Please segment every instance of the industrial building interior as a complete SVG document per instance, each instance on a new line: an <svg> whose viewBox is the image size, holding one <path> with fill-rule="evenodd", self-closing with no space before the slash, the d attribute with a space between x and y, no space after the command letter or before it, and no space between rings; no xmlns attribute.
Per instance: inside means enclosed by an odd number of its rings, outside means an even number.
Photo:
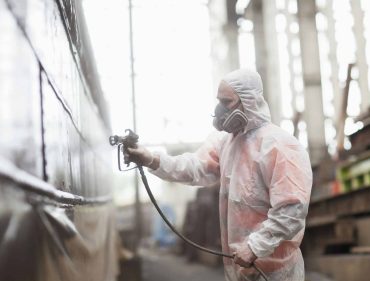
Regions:
<svg viewBox="0 0 370 281"><path fill-rule="evenodd" d="M305 281L370 281L370 113L370 2L366 0L24 0L0 0L0 281L69 280L109 281L264 280L260 275L255 279L225 279L222 257L201 251L184 242L170 230L153 206L135 164L125 165L121 146L110 145L110 136L126 136L129 128L139 136L139 144L150 151L177 155L196 151L215 129L212 125L219 83L227 73L239 69L257 71L262 79L264 97L270 108L272 122L296 138L309 154L313 176L313 181L303 240L299 246L304 257ZM171 223L188 239L211 250L221 251L219 204L219 189L187 185L162 180L144 169L151 189L162 211Z"/></svg>

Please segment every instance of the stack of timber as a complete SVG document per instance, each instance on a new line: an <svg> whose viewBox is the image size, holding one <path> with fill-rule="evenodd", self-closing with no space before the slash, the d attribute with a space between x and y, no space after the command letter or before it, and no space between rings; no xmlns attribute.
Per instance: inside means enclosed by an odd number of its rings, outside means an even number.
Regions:
<svg viewBox="0 0 370 281"><path fill-rule="evenodd" d="M350 136L352 148L339 154L340 160L329 165L324 163L313 172L320 176L314 177L315 181L307 220L306 231L302 246L302 250L305 257L306 270L319 272L336 281L366 281L370 273L370 220L370 136L370 123L364 122L363 129ZM326 178L326 182L320 175L325 175L326 168L326 175L333 175L333 170L335 176ZM324 186L328 187L326 192L322 192ZM363 120L370 119L365 116ZM322 189L320 193L316 191Z"/></svg>

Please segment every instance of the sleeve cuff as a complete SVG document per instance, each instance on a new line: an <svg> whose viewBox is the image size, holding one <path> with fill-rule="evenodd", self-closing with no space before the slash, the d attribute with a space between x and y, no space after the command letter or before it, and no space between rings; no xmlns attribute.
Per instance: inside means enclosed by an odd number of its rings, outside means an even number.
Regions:
<svg viewBox="0 0 370 281"><path fill-rule="evenodd" d="M154 170L150 168L148 168L148 171L152 174L157 176L161 178L165 177L168 173L167 169L165 168L169 166L169 164L168 155L162 152L153 152L153 155L155 155L159 156L159 166L158 168Z"/></svg>

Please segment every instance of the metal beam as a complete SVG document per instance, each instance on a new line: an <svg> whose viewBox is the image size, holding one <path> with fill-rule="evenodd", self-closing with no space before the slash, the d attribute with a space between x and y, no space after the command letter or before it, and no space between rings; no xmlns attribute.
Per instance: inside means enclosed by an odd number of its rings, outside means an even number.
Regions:
<svg viewBox="0 0 370 281"><path fill-rule="evenodd" d="M326 32L329 44L329 53L328 55L330 63L331 69L331 74L330 78L333 90L333 102L335 113L334 120L334 124L338 123L340 116L341 100L341 89L339 83L339 75L338 77L339 69L337 57L337 42L335 36L335 20L333 16L333 0L328 0L325 9L321 12L323 12L327 19L328 25Z"/></svg>
<svg viewBox="0 0 370 281"><path fill-rule="evenodd" d="M265 0L253 0L248 7L248 9L252 9L251 13L251 20L253 21L257 70L261 76L264 84L264 95L270 107L272 119L272 121L278 125L280 125L281 117L281 92L279 68L279 55L275 25L276 8L275 1Z"/></svg>
<svg viewBox="0 0 370 281"><path fill-rule="evenodd" d="M6 179L15 184L20 188L27 192L47 198L54 201L58 203L70 205L101 204L106 204L112 200L111 195L88 198L60 190L59 190L54 186L18 168L12 163L6 159L0 156L0 181ZM1 184L0 187L5 187L6 185Z"/></svg>
<svg viewBox="0 0 370 281"><path fill-rule="evenodd" d="M225 0L210 0L208 4L210 21L211 52L211 56L213 67L213 72L214 90L218 88L219 81L223 78L225 74L238 68L239 68L239 59L238 36L237 16L235 10L236 0L229 1Z"/></svg>
<svg viewBox="0 0 370 281"><path fill-rule="evenodd" d="M358 80L361 93L361 112L366 112L370 105L370 96L368 84L368 67L366 55L366 41L364 35L364 13L361 7L361 1L357 0L353 0L349 2L351 2L354 21L353 29L355 37L356 43L356 64L359 70L359 78Z"/></svg>
<svg viewBox="0 0 370 281"><path fill-rule="evenodd" d="M303 115L307 125L308 143L312 165L317 165L326 153L325 133L324 124L324 119L322 93L320 67L319 50L316 25L315 21L316 9L315 0L298 0L298 18L300 29L299 33L300 35L302 60L303 79L304 81L305 107L305 111Z"/></svg>

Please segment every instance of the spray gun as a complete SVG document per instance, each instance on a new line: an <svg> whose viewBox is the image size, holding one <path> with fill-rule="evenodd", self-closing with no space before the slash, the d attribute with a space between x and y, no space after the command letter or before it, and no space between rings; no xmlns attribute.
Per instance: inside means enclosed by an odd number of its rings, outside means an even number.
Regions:
<svg viewBox="0 0 370 281"><path fill-rule="evenodd" d="M121 168L122 167L121 162L121 156L120 152L122 152L124 155L127 150L127 148L136 148L139 137L138 135L131 130L127 129L124 131L129 133L125 136L119 136L115 135L109 137L109 141L112 146L117 145L118 145L117 150L118 165L118 169L121 171L126 171ZM129 165L129 161L124 163L128 166Z"/></svg>
<svg viewBox="0 0 370 281"><path fill-rule="evenodd" d="M141 165L136 165L139 170L143 184L154 206L162 218L171 230L187 243L198 249L215 255L233 259L235 257L232 255L215 251L204 247L197 244L187 238L177 231L175 228L162 212L157 203L151 191L145 174ZM122 169L120 152L122 152L124 155L128 148L137 148L137 144L139 137L136 133L129 129L126 129L125 132L128 132L126 136L119 136L115 135L109 137L109 141L112 146L117 145L118 167L120 171L128 171ZM265 281L268 281L268 279L264 272L259 269L255 264L252 264L252 267L256 269L261 275ZM128 167L130 163L128 160L124 162Z"/></svg>

